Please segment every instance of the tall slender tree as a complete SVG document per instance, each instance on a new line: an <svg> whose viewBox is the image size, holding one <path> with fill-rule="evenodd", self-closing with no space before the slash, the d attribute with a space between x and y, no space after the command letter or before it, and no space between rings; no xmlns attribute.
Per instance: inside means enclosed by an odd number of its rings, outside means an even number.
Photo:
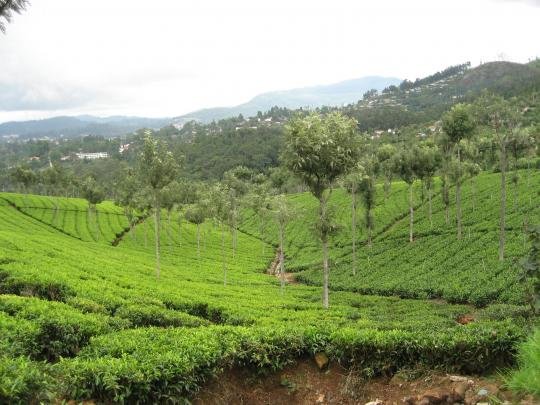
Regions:
<svg viewBox="0 0 540 405"><path fill-rule="evenodd" d="M197 252L197 257L200 270L201 266L201 252L200 248L201 236L200 227L205 221L207 215L204 203L200 200L199 202L191 206L186 210L185 215L186 220L192 224L196 225Z"/></svg>
<svg viewBox="0 0 540 405"><path fill-rule="evenodd" d="M136 195L140 187L140 185L135 174L132 169L127 169L123 174L118 186L116 197L116 204L123 207L125 216L128 218L130 235L134 239L134 228L137 218L135 214L136 208Z"/></svg>
<svg viewBox="0 0 540 405"><path fill-rule="evenodd" d="M328 201L335 183L338 178L347 174L356 166L359 156L357 129L357 122L337 112L333 112L325 116L313 113L304 117L297 117L291 120L286 127L283 157L286 166L302 180L319 203L317 233L322 244L323 264L323 308L329 308L329 293L328 289L329 273L329 261L328 246L329 238L335 228L328 208Z"/></svg>
<svg viewBox="0 0 540 405"><path fill-rule="evenodd" d="M221 233L221 252L222 260L223 282L225 287L227 284L227 258L225 246L225 230L227 223L229 225L231 205L230 206L229 190L227 186L222 183L217 183L212 186L209 191L209 198L210 202L209 207L210 207L209 214L219 225Z"/></svg>
<svg viewBox="0 0 540 405"><path fill-rule="evenodd" d="M426 190L428 201L428 217L430 222L430 226L433 227L432 212L432 198L434 182L434 177L440 166L441 157L438 149L436 145L431 143L426 143L421 145L417 151L418 163L418 176L422 183L423 188Z"/></svg>
<svg viewBox="0 0 540 405"><path fill-rule="evenodd" d="M377 150L377 157L379 161L380 166L380 170L384 178L384 196L385 202L388 197L391 190L392 181L396 171L395 168L395 160L393 158L397 152L396 147L391 144L382 144Z"/></svg>
<svg viewBox="0 0 540 405"><path fill-rule="evenodd" d="M519 128L520 114L516 107L506 100L499 96L485 95L477 101L478 110L477 119L491 126L493 133L493 140L497 147L499 154L499 168L501 175L499 235L499 249L498 256L500 261L504 260L505 253L506 225L506 203L507 201L506 178L508 167L508 147L514 134Z"/></svg>
<svg viewBox="0 0 540 405"><path fill-rule="evenodd" d="M357 256L356 252L357 236L357 200L359 193L359 186L362 180L362 174L361 170L355 170L348 174L343 181L343 185L346 191L350 194L351 198L351 230L352 252L352 273L355 277L357 270Z"/></svg>
<svg viewBox="0 0 540 405"><path fill-rule="evenodd" d="M279 194L274 196L270 203L270 208L278 225L279 247L279 262L280 288L281 294L283 294L285 285L285 245L286 229L289 222L294 214L294 210L284 194Z"/></svg>
<svg viewBox="0 0 540 405"><path fill-rule="evenodd" d="M461 188L464 171L462 167L461 141L470 138L475 130L476 126L471 110L471 106L464 104L455 104L450 111L443 115L442 124L442 128L448 138L448 140L455 152L456 156L455 164L451 164L452 170L452 175L456 188L456 210L457 238L460 239L462 235L462 221L461 198Z"/></svg>
<svg viewBox="0 0 540 405"><path fill-rule="evenodd" d="M361 197L361 201L365 212L364 219L364 223L367 234L368 247L372 245L372 235L374 230L375 222L373 211L375 207L376 189L376 175L379 170L378 162L374 156L366 156L361 162L360 164L362 168L361 177L359 185L359 192Z"/></svg>
<svg viewBox="0 0 540 405"><path fill-rule="evenodd" d="M159 280L160 274L160 230L161 226L160 222L161 214L161 194L162 189L173 181L178 176L179 167L171 153L164 142L154 138L151 130L146 130L143 147L138 160L140 176L143 184L150 188L152 195L153 205L155 217L155 243L156 265L156 276Z"/></svg>
<svg viewBox="0 0 540 405"><path fill-rule="evenodd" d="M398 153L398 157L396 163L397 174L408 186L409 218L409 241L411 244L414 240L414 194L413 187L415 182L418 178L418 148L407 146Z"/></svg>
<svg viewBox="0 0 540 405"><path fill-rule="evenodd" d="M232 235L232 247L233 261L236 258L237 238L239 222L241 218L240 213L243 198L245 197L249 190L249 185L254 174L252 170L244 166L239 166L224 173L223 183L227 188L230 205L229 220L229 224Z"/></svg>
<svg viewBox="0 0 540 405"><path fill-rule="evenodd" d="M93 177L89 176L82 182L82 192L83 198L87 199L88 205L89 222L92 222L94 226L94 234L93 236L96 241L99 240L98 213L97 208L97 204L101 203L105 198L105 194L103 190L96 181Z"/></svg>

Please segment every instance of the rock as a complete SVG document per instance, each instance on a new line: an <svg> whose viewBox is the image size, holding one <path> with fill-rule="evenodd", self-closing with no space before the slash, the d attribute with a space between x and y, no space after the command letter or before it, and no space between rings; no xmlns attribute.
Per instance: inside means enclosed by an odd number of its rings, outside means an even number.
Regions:
<svg viewBox="0 0 540 405"><path fill-rule="evenodd" d="M498 397L499 389L497 385L488 383L480 387L480 388L471 398L468 394L465 402L468 404L490 403L490 397Z"/></svg>
<svg viewBox="0 0 540 405"><path fill-rule="evenodd" d="M467 382L468 380L468 378L463 376L454 375L450 375L449 377L450 381L455 382Z"/></svg>
<svg viewBox="0 0 540 405"><path fill-rule="evenodd" d="M483 388L482 388L477 392L477 396L482 397L488 396L489 392L487 389Z"/></svg>
<svg viewBox="0 0 540 405"><path fill-rule="evenodd" d="M399 375L400 374L395 374L388 383L391 385L402 387L406 380Z"/></svg>
<svg viewBox="0 0 540 405"><path fill-rule="evenodd" d="M464 314L466 315L460 315L462 316L458 317L457 322L460 324L465 325L475 321L475 319L472 315L468 314Z"/></svg>
<svg viewBox="0 0 540 405"><path fill-rule="evenodd" d="M329 360L328 356L323 352L320 352L315 354L315 361L319 369L322 370L326 368L328 366Z"/></svg>
<svg viewBox="0 0 540 405"><path fill-rule="evenodd" d="M317 397L316 403L324 403L325 401L325 394L323 393L321 394L319 394L318 399Z"/></svg>
<svg viewBox="0 0 540 405"><path fill-rule="evenodd" d="M527 395L520 401L520 405L533 405L537 404L537 403L532 395Z"/></svg>
<svg viewBox="0 0 540 405"><path fill-rule="evenodd" d="M410 396L408 397L404 397L402 401L404 405L415 405L416 401L416 399L414 397Z"/></svg>
<svg viewBox="0 0 540 405"><path fill-rule="evenodd" d="M381 400L377 399L374 401L372 401L365 404L366 405L383 405L383 402Z"/></svg>
<svg viewBox="0 0 540 405"><path fill-rule="evenodd" d="M418 405L431 405L447 403L450 398L451 400L451 394L447 390L439 389L435 389L424 392L424 394L419 397L419 401Z"/></svg>
<svg viewBox="0 0 540 405"><path fill-rule="evenodd" d="M469 388L469 384L465 381L456 384L453 389L453 401L456 402L463 402L465 398L466 393Z"/></svg>

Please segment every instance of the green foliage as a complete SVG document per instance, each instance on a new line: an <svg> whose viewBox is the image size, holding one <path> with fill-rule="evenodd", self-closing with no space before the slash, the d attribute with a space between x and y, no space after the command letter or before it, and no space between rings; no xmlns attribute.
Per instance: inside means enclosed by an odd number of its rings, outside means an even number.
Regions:
<svg viewBox="0 0 540 405"><path fill-rule="evenodd" d="M452 107L450 111L443 115L442 120L442 129L448 137L450 142L455 145L459 144L462 140L470 137L474 130L476 125L471 113L471 108L469 105L461 104L457 104Z"/></svg>
<svg viewBox="0 0 540 405"><path fill-rule="evenodd" d="M531 394L540 399L540 329L537 328L527 341L520 345L518 356L519 369L510 375L507 382L508 386L513 390L525 394Z"/></svg>
<svg viewBox="0 0 540 405"><path fill-rule="evenodd" d="M535 226L531 226L527 229L529 241L531 245L527 256L522 259L520 263L522 268L520 279L527 284L526 295L527 293L527 300L531 308L533 314L540 314L540 225Z"/></svg>
<svg viewBox="0 0 540 405"><path fill-rule="evenodd" d="M338 113L332 113L325 118L317 114L312 114L304 118L298 118L291 121L287 128L283 158L286 165L290 170L300 177L309 188L315 197L320 198L325 190L332 186L336 179L351 170L356 164L358 157L358 139L356 135L356 122Z"/></svg>
<svg viewBox="0 0 540 405"><path fill-rule="evenodd" d="M172 154L168 149L164 142L153 138L150 130L145 135L144 144L138 160L139 164L139 170L138 172L141 177L142 182L150 187L154 190L160 190L172 182L176 178L179 168Z"/></svg>
<svg viewBox="0 0 540 405"><path fill-rule="evenodd" d="M96 181L93 177L87 177L82 184L82 195L89 203L90 207L94 207L96 205L100 203L105 199L105 195L102 189L98 185Z"/></svg>
<svg viewBox="0 0 540 405"><path fill-rule="evenodd" d="M332 239L330 255L333 270L330 276L330 288L335 291L344 290L367 294L393 295L420 298L441 298L454 302L466 302L481 306L494 302L523 304L524 285L519 282L519 269L514 263L526 254L523 233L523 220L526 216L531 223L536 223L540 216L537 191L540 171L531 171L528 187L525 181L518 183L518 194L523 204L513 205L514 195L510 196L507 218L507 257L501 264L497 259L500 180L499 174L483 173L463 184L463 237L461 241L456 240L454 224L446 224L444 203L438 198L433 200L432 222L429 218L428 202L415 202L415 219L416 241L412 245L407 243L409 227L408 215L407 184L395 181L387 198L382 194L383 184L378 184L373 215L377 219L374 229L373 247L369 250L362 247L367 243L368 235L365 229L357 229L357 240L361 242L357 257L359 271L355 277L351 277L352 260L350 215L351 197L343 190L335 190L328 204L336 206L339 231ZM286 244L288 271L296 272L296 279L311 285L321 285L319 243L304 224L315 222L317 201L307 193L288 196L297 213L288 226ZM258 234L256 218L246 214L242 229L253 234ZM270 223L264 235L268 242L277 243L277 229ZM433 192L435 196L443 191L440 180L434 177ZM420 195L420 183L413 185L415 195ZM449 199L454 200L455 190L452 186L449 190ZM519 174L523 177L528 174L524 171Z"/></svg>
<svg viewBox="0 0 540 405"><path fill-rule="evenodd" d="M146 326L177 327L186 326L195 327L209 324L204 320L188 314L154 305L136 304L132 305L122 306L115 312L115 316L129 320L132 325L141 327Z"/></svg>
<svg viewBox="0 0 540 405"><path fill-rule="evenodd" d="M269 248L261 252L261 241L251 235L259 234L259 218L246 210L237 238L236 258L233 262L232 234L226 233L224 254L229 267L228 287L222 288L220 227L209 220L199 224L204 238L200 263L196 255L197 226L187 222L180 227L178 219L186 210L171 212L171 220L161 226L163 278L158 282L147 269L152 268L152 248L144 246L144 228L155 229L152 216L135 225L117 246L79 240L21 211L39 205L41 212L57 206L59 218L75 207L86 207L86 201L0 194L0 290L18 295L0 295L0 349L4 354L0 363L0 391L4 402L58 399L106 401L180 402L190 399L208 378L231 366L248 367L255 373L277 370L301 356L325 350L333 360L348 361L371 374L394 372L397 368L421 365L455 371L482 373L512 363L516 347L525 334L523 306L503 305L489 306L493 301L521 303L522 290L516 286L517 272L508 271L507 263L524 252L518 230L525 212L533 219L538 212L533 204L524 204L510 212L508 224L517 236L509 244L510 260L497 268L488 260L484 271L480 252L492 244L490 231L497 205L498 175L478 176L478 204L483 206L465 221L472 230L471 238L460 242L450 236L451 229L445 227L440 204L435 204L432 229L422 204L417 205L419 238L413 246L404 245L407 186L401 182L394 183L385 201L381 184L374 183L374 248L360 250L361 270L355 278L350 277L350 198L344 190L335 189L328 202L334 207L336 222L341 225L331 241L333 305L329 310L321 310L319 288L292 284L281 296L278 280L263 273L275 255ZM305 224L315 222L317 199L306 193L282 197L291 214L285 240L291 270L303 270L296 278L314 284L320 283L319 243ZM439 302L361 295L354 291L421 298L441 296L449 300L489 305L479 311L467 305L452 305ZM122 209L107 202L97 205L98 215L124 218ZM275 245L278 224L270 220L263 234ZM250 185L261 180L241 169L235 177ZM472 311L477 321L461 326L455 319ZM524 202L532 193L524 182L518 184ZM465 209L470 209L470 190L464 186ZM367 240L366 230L359 229L358 240ZM221 187L210 190L221 200ZM531 185L538 181L537 173L531 173ZM155 235L148 233L149 247L154 241ZM19 202L20 212L7 201ZM440 182L434 179L435 192Z"/></svg>
<svg viewBox="0 0 540 405"><path fill-rule="evenodd" d="M49 373L50 367L42 363L33 362L24 357L10 357L0 356L0 402L12 404L25 404L37 402L47 402L55 400L53 393L54 387L53 380Z"/></svg>

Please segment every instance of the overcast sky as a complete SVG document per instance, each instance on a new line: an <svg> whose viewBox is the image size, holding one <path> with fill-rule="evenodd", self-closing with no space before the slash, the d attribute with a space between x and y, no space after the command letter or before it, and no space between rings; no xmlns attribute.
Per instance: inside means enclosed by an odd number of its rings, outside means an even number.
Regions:
<svg viewBox="0 0 540 405"><path fill-rule="evenodd" d="M28 10L14 18L5 35L0 34L0 121L41 118L64 114L176 116L201 108L241 103L262 92L335 82L367 75L379 75L413 79L427 75L451 65L471 61L473 65L503 57L507 60L523 62L540 55L540 1L482 0L407 0L322 1L306 0L185 0L181 1L165 0L32 0Z"/></svg>

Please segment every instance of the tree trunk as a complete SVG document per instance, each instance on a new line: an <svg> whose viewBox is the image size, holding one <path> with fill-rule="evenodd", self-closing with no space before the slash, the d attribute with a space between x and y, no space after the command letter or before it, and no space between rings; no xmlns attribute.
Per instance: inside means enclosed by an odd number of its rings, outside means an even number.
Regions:
<svg viewBox="0 0 540 405"><path fill-rule="evenodd" d="M262 248L262 257L264 257L265 253L265 244L266 244L263 238L264 226L264 222L261 214L259 217L259 229L260 237Z"/></svg>
<svg viewBox="0 0 540 405"><path fill-rule="evenodd" d="M167 209L167 236L168 240L171 245L171 247L174 246L174 241L171 230L171 210L169 209Z"/></svg>
<svg viewBox="0 0 540 405"><path fill-rule="evenodd" d="M505 222L506 200L506 140L503 140L501 147L500 167L501 173L501 189L500 212L500 222L499 245L499 261L504 261L505 241Z"/></svg>
<svg viewBox="0 0 540 405"><path fill-rule="evenodd" d="M329 293L328 289L329 279L329 275L328 252L328 245L327 247L328 242L326 237L322 242L323 256L323 307L328 310L329 306Z"/></svg>
<svg viewBox="0 0 540 405"><path fill-rule="evenodd" d="M391 187L391 179L387 178L385 178L385 182L383 187L384 191L384 200L386 203Z"/></svg>
<svg viewBox="0 0 540 405"><path fill-rule="evenodd" d="M282 221L279 221L279 227L280 249L279 255L280 269L280 291L282 295L284 291L285 282L284 265L284 225Z"/></svg>
<svg viewBox="0 0 540 405"><path fill-rule="evenodd" d="M223 224L221 224L221 245L222 261L222 265L224 280L224 286L228 285L227 284L227 267L226 263L225 244L225 230Z"/></svg>
<svg viewBox="0 0 540 405"><path fill-rule="evenodd" d="M461 207L461 181L459 178L456 184L456 209L457 231L457 239L461 239L462 234Z"/></svg>
<svg viewBox="0 0 540 405"><path fill-rule="evenodd" d="M329 292L328 290L329 278L328 247L328 236L327 232L323 226L321 232L321 237L323 257L323 307L328 310L329 306ZM327 202L325 197L321 195L320 200L320 222L327 221L326 204Z"/></svg>
<svg viewBox="0 0 540 405"><path fill-rule="evenodd" d="M443 182L442 195L443 201L445 208L445 224L448 225L449 223L449 193L448 180L446 176L447 175L443 175Z"/></svg>
<svg viewBox="0 0 540 405"><path fill-rule="evenodd" d="M371 247L372 247L372 231L373 221L371 212L371 208L368 208L366 214L366 219L368 226L367 225L368 237L368 246Z"/></svg>
<svg viewBox="0 0 540 405"><path fill-rule="evenodd" d="M180 247L182 243L181 240L181 235L182 219L180 211L179 214L179 218L178 220L179 228L178 232L179 242Z"/></svg>
<svg viewBox="0 0 540 405"><path fill-rule="evenodd" d="M199 269L200 271L201 265L200 246L200 224L197 224L197 254Z"/></svg>
<svg viewBox="0 0 540 405"><path fill-rule="evenodd" d="M144 245L146 249L148 246L148 240L147 235L148 231L147 229L148 225L148 221L145 221L144 226Z"/></svg>
<svg viewBox="0 0 540 405"><path fill-rule="evenodd" d="M514 207L514 211L517 211L519 208L519 179L515 179L517 180L514 183L514 201L513 205ZM517 176L517 170L515 169L514 168L515 172L514 176Z"/></svg>
<svg viewBox="0 0 540 405"><path fill-rule="evenodd" d="M474 213L476 210L476 198L477 200L476 191L476 182L474 178L475 177L471 178L472 197L472 208Z"/></svg>
<svg viewBox="0 0 540 405"><path fill-rule="evenodd" d="M160 209L160 204L159 197L155 194L155 242L156 264L156 276L158 280L160 277L160 218L161 214Z"/></svg>
<svg viewBox="0 0 540 405"><path fill-rule="evenodd" d="M354 277L356 274L356 191L353 187L352 194L352 207L351 205L352 213L352 271Z"/></svg>
<svg viewBox="0 0 540 405"><path fill-rule="evenodd" d="M457 155L459 168L458 175L456 183L456 211L457 233L457 239L461 239L462 234L461 213L461 174L462 176L461 167L461 158L459 144L458 142Z"/></svg>
<svg viewBox="0 0 540 405"><path fill-rule="evenodd" d="M409 185L409 209L410 215L409 238L409 242L412 243L414 239L413 238L413 231L414 217L413 196L413 183L412 183L410 184Z"/></svg>
<svg viewBox="0 0 540 405"><path fill-rule="evenodd" d="M237 218L236 205L235 207L234 205L232 215L233 213L232 234L232 254L233 262L235 259L237 243Z"/></svg>
<svg viewBox="0 0 540 405"><path fill-rule="evenodd" d="M432 211L432 190L431 185L428 189L428 212L430 224L430 229L433 228Z"/></svg>

